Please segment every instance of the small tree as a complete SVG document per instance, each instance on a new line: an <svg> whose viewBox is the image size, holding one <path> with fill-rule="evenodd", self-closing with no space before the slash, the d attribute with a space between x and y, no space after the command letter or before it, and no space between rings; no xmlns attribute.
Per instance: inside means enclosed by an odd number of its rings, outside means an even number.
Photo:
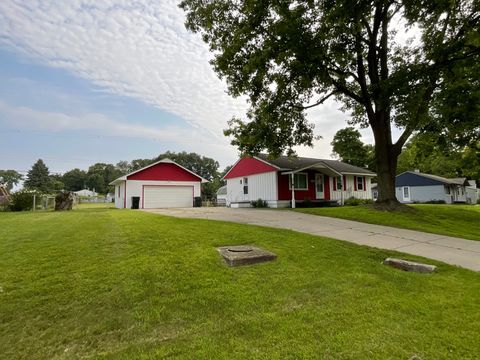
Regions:
<svg viewBox="0 0 480 360"><path fill-rule="evenodd" d="M355 166L364 167L366 166L368 154L363 142L360 140L361 136L360 132L352 127L348 127L338 131L334 136L333 140L331 143L333 150L333 155L339 157L342 161Z"/></svg>
<svg viewBox="0 0 480 360"><path fill-rule="evenodd" d="M49 192L51 189L51 180L49 170L41 158L32 166L32 168L28 171L26 179L23 186L27 189L38 190L44 192Z"/></svg>
<svg viewBox="0 0 480 360"><path fill-rule="evenodd" d="M16 185L23 179L23 175L14 170L0 170L0 182L4 184L9 192L10 191L11 191L15 185Z"/></svg>

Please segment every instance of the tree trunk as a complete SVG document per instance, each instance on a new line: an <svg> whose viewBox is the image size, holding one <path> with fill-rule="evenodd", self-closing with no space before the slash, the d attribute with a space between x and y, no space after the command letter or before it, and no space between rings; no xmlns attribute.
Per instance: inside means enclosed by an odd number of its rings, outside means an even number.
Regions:
<svg viewBox="0 0 480 360"><path fill-rule="evenodd" d="M399 204L395 192L395 178L399 153L393 144L392 144L389 114L385 112L375 114L377 120L370 123L374 134L375 142L375 150L377 171L378 189L378 196L377 203L384 204L394 207Z"/></svg>

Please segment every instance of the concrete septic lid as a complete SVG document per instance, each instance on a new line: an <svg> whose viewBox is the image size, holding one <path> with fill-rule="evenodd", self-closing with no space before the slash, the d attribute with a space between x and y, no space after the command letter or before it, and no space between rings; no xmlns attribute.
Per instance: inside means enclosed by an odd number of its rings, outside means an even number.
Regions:
<svg viewBox="0 0 480 360"><path fill-rule="evenodd" d="M257 247L245 245L240 246L226 246L217 248L217 249L229 266L234 266L245 265L274 260L278 257L273 253Z"/></svg>

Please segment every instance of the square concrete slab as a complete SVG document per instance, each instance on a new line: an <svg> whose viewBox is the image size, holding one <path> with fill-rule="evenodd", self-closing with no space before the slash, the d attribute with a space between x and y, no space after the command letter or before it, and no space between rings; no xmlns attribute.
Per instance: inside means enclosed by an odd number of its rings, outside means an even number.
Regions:
<svg viewBox="0 0 480 360"><path fill-rule="evenodd" d="M229 266L236 266L252 264L269 261L275 260L277 257L277 255L273 253L258 247L246 245L239 246L225 246L217 248L217 249Z"/></svg>

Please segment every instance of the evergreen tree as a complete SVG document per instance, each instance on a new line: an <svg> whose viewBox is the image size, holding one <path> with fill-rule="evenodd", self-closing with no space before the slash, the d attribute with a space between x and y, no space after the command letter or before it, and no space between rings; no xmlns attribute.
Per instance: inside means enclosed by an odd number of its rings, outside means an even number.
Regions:
<svg viewBox="0 0 480 360"><path fill-rule="evenodd" d="M38 190L43 192L47 192L51 190L51 180L48 167L45 164L42 159L39 159L32 167L28 172L24 185L26 189Z"/></svg>

